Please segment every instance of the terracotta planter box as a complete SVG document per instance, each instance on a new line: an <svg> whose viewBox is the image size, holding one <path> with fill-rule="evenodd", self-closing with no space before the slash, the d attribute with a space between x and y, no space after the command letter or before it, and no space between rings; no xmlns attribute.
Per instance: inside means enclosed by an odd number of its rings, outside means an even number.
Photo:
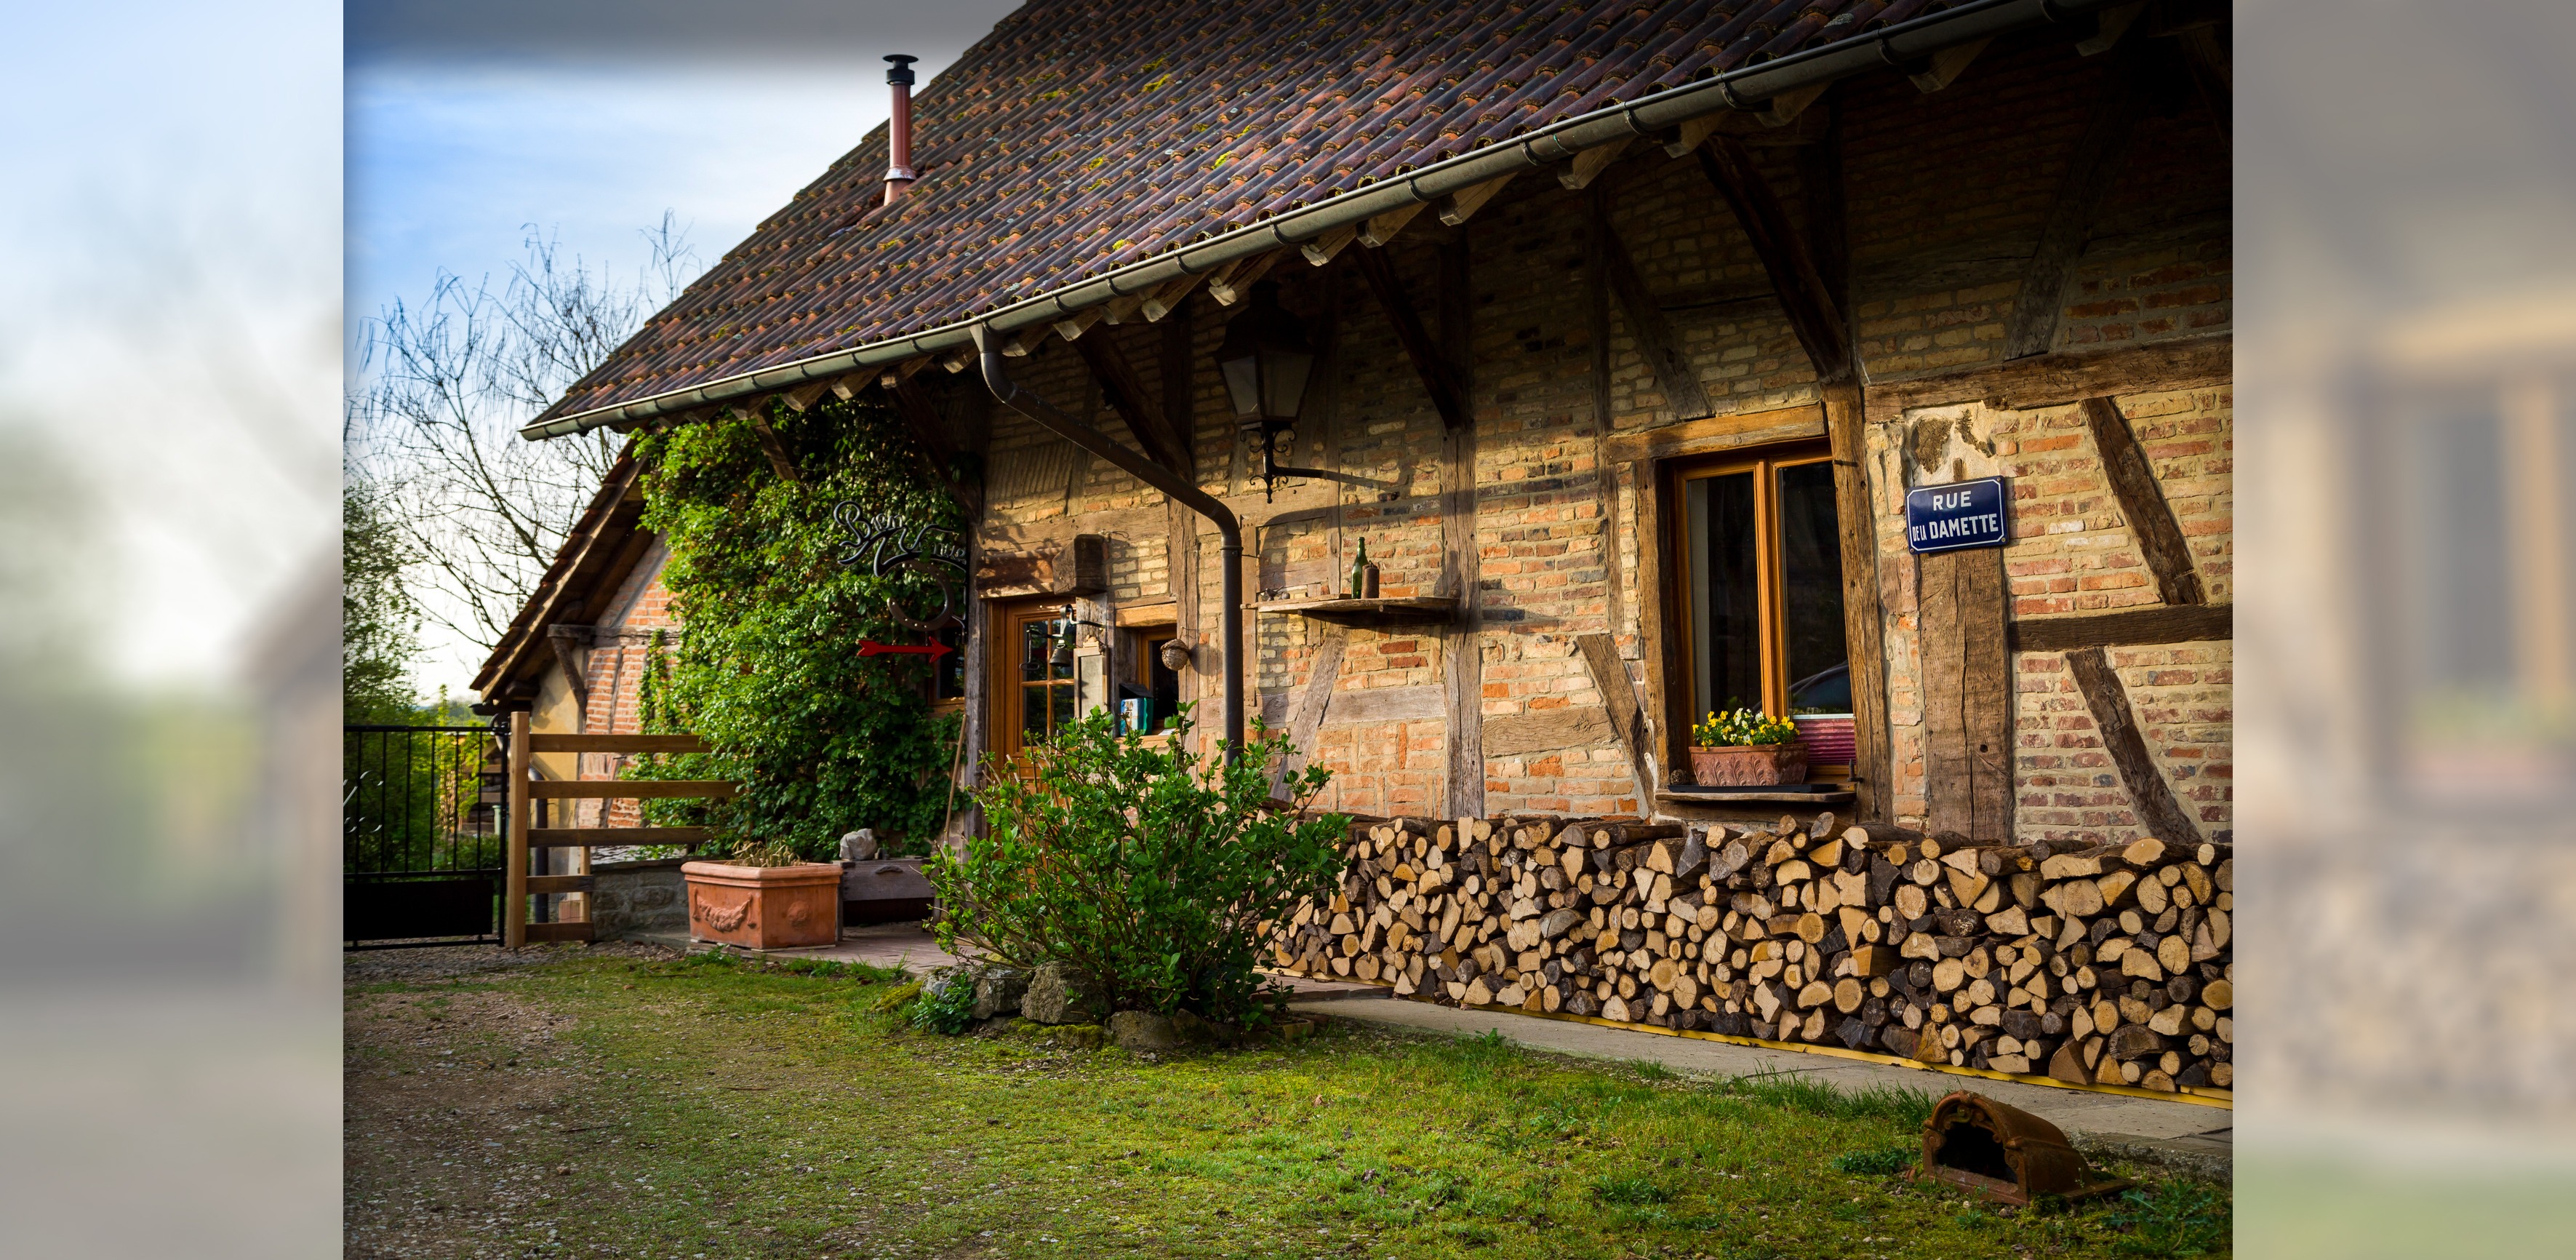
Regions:
<svg viewBox="0 0 2576 1260"><path fill-rule="evenodd" d="M1766 786L1803 783L1807 775L1806 749L1802 741L1783 744L1710 747L1691 746L1689 753L1694 779L1700 786Z"/></svg>
<svg viewBox="0 0 2576 1260"><path fill-rule="evenodd" d="M808 863L782 867L750 867L710 861L691 861L681 867L687 886L689 936L693 940L764 950L836 944L839 938L841 867L836 863Z"/></svg>

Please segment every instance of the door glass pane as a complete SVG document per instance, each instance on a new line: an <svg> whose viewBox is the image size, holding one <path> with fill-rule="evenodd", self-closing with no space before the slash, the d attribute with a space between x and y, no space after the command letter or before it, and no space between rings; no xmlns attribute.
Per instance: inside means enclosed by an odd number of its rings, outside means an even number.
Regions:
<svg viewBox="0 0 2576 1260"><path fill-rule="evenodd" d="M1047 694L1050 689L1043 684L1022 686L1021 744L1025 746L1042 742L1047 729Z"/></svg>
<svg viewBox="0 0 2576 1260"><path fill-rule="evenodd" d="M1759 588L1754 475L1750 471L1689 480L1685 486L1689 580L1689 617L1693 652L1694 718L1720 708L1762 707Z"/></svg>
<svg viewBox="0 0 2576 1260"><path fill-rule="evenodd" d="M1071 683L1052 684L1048 689L1052 700L1050 729L1068 725L1075 719L1076 689Z"/></svg>
<svg viewBox="0 0 2576 1260"><path fill-rule="evenodd" d="M1048 630L1050 623L1042 620L1031 620L1020 624L1020 644L1021 678L1025 681L1040 681L1046 678L1052 647Z"/></svg>
<svg viewBox="0 0 2576 1260"><path fill-rule="evenodd" d="M1783 605L1782 615L1791 714L1849 714L1851 706L1832 464L1821 461L1780 468L1777 477Z"/></svg>

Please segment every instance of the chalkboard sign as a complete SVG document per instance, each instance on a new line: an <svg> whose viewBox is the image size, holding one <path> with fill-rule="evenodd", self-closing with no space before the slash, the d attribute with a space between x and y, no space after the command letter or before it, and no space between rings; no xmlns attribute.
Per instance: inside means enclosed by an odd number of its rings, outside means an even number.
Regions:
<svg viewBox="0 0 2576 1260"><path fill-rule="evenodd" d="M1962 549L2005 546L2009 540L2007 480L1998 476L1910 490L1906 500L1907 537L1910 550L1921 555Z"/></svg>

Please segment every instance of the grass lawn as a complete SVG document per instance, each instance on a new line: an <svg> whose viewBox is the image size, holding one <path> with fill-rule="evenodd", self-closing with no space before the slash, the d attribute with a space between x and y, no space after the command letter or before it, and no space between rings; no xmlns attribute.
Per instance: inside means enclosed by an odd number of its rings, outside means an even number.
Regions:
<svg viewBox="0 0 2576 1260"><path fill-rule="evenodd" d="M1713 1082L1532 1054L1499 1042L1401 1037L1346 1023L1287 1046L1148 1061L1034 1025L986 1039L914 1032L879 1001L893 987L866 975L565 947L540 964L372 979L354 969L346 1000L346 1204L349 1256L1034 1256L1939 1257L2196 1254L2228 1245L2224 1191L2156 1183L2146 1201L2013 1213L1885 1175L1838 1171L1834 1157L1914 1145L1929 1095L1847 1097L1772 1081Z"/></svg>

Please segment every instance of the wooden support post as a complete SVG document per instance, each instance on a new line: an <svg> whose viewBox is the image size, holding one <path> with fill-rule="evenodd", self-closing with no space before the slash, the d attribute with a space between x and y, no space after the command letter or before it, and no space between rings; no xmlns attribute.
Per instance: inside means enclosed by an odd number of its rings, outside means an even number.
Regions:
<svg viewBox="0 0 2576 1260"><path fill-rule="evenodd" d="M1577 635L1576 644L1596 689L1603 695L1610 721L1621 751L1631 765L1639 798L1638 813L1653 816L1655 784L1649 760L1641 707L1633 684L1617 654L1610 634Z"/></svg>
<svg viewBox="0 0 2576 1260"><path fill-rule="evenodd" d="M1677 419L1701 418L1713 414L1713 408L1688 357L1682 351L1661 308L1649 294L1631 258L1610 223L1606 184L1595 184L1591 190L1589 219L1592 250L1610 292L1616 295L1623 320L1657 386ZM1606 352L1606 346L1596 352L1596 359Z"/></svg>
<svg viewBox="0 0 2576 1260"><path fill-rule="evenodd" d="M2110 486L2166 605L2198 605L2205 602L2204 591L2178 523L2132 430L2111 397L2085 398L2082 407Z"/></svg>
<svg viewBox="0 0 2576 1260"><path fill-rule="evenodd" d="M2067 290L2100 201L2131 132L2140 101L2129 54L2123 53L2109 68L2102 94L2074 151L2042 226L2041 232L2005 326L2004 358L2015 359L2048 353L2054 343Z"/></svg>
<svg viewBox="0 0 2576 1260"><path fill-rule="evenodd" d="M1869 822L1892 822L1892 763L1878 560L1877 525L1866 461L1866 404L1861 384L1850 293L1850 269L1839 102L1828 100L1819 109L1824 125L1818 142L1801 151L1799 159L1809 261L1802 267L1792 260L1778 271L1816 277L1822 304L1840 317L1842 362L1816 364L1834 470L1840 584L1845 625L1845 646L1854 713L1856 817Z"/></svg>
<svg viewBox="0 0 2576 1260"><path fill-rule="evenodd" d="M2087 704L2106 751L2125 784L2142 826L2169 846L2196 846L2201 843L2200 833L2159 772L2133 718L2123 684L2109 663L2104 648L2092 647L2066 653L2065 662Z"/></svg>
<svg viewBox="0 0 2576 1260"><path fill-rule="evenodd" d="M2012 841L2013 772L2009 649L2006 645L2004 573L2001 548L1980 548L1917 557L1920 598L1920 641L1929 831L1956 831L1984 844Z"/></svg>
<svg viewBox="0 0 2576 1260"><path fill-rule="evenodd" d="M1465 428L1470 422L1458 373L1444 358L1417 315L1388 254L1375 250L1362 250L1357 256L1359 267L1374 296L1390 320L1399 342L1412 362L1446 428L1453 430Z"/></svg>
<svg viewBox="0 0 2576 1260"><path fill-rule="evenodd" d="M522 710L511 713L506 764L505 808L507 817L504 890L501 913L504 946L513 950L524 947L527 937L527 892L530 815L533 802L529 788L531 711Z"/></svg>
<svg viewBox="0 0 2576 1260"><path fill-rule="evenodd" d="M1463 237L1440 248L1438 290L1441 343L1435 354L1454 390L1458 419L1447 421L1441 460L1444 586L1462 601L1458 621L1443 641L1449 735L1447 817L1479 817L1484 811L1485 773L1482 728L1482 682L1479 550L1476 535L1476 446L1474 429L1465 409L1472 347L1467 240ZM1367 250L1361 257L1384 259L1383 254Z"/></svg>
<svg viewBox="0 0 2576 1260"><path fill-rule="evenodd" d="M1279 762L1270 782L1270 797L1281 798L1287 781L1313 760L1315 739L1335 688L1349 633L1340 627L1327 628L1319 645L1287 727L1294 751Z"/></svg>
<svg viewBox="0 0 2576 1260"><path fill-rule="evenodd" d="M1825 387L1824 402L1834 473L1840 581L1845 626L1844 633L1854 718L1856 817L1869 822L1892 822L1892 760L1876 529L1865 451L1866 417L1861 388L1854 382Z"/></svg>
<svg viewBox="0 0 2576 1260"><path fill-rule="evenodd" d="M1103 333L1073 343L1110 405L1125 422L1140 451L1160 465L1184 476L1193 474L1185 441L1167 420L1161 407L1153 404L1130 363L1119 350L1111 334Z"/></svg>

